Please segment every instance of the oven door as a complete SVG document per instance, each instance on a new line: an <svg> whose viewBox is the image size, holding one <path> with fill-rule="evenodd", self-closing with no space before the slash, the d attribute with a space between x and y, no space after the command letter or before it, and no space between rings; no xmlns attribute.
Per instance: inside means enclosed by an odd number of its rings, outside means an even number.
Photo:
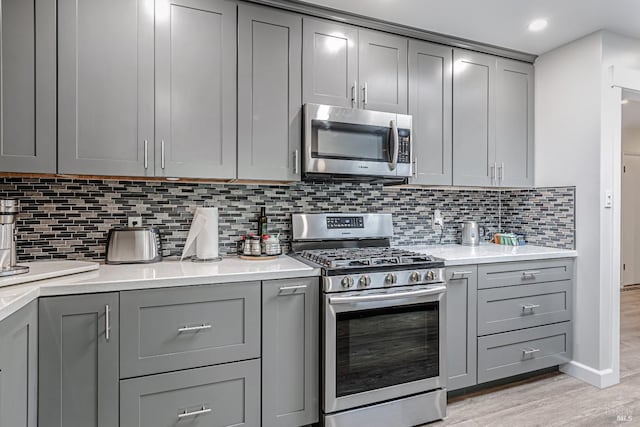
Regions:
<svg viewBox="0 0 640 427"><path fill-rule="evenodd" d="M445 285L424 285L417 286L333 294L326 294L324 298L324 346L323 364L324 386L323 410L326 414L446 387L445 352Z"/></svg>
<svg viewBox="0 0 640 427"><path fill-rule="evenodd" d="M306 104L304 108L305 125L304 134L304 174L359 175L389 177L403 177L411 175L411 147L410 143L411 123L411 116L390 113L313 104Z"/></svg>

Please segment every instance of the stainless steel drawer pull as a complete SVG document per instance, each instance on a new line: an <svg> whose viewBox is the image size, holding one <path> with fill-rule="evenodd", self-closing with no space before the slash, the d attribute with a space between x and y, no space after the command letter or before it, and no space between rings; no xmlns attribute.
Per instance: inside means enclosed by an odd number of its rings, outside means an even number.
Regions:
<svg viewBox="0 0 640 427"><path fill-rule="evenodd" d="M529 349L521 349L523 358L527 356L533 355L538 352L540 352L540 349L531 348Z"/></svg>
<svg viewBox="0 0 640 427"><path fill-rule="evenodd" d="M110 339L111 324L110 319L110 307L109 305L105 305L105 339L108 343Z"/></svg>
<svg viewBox="0 0 640 427"><path fill-rule="evenodd" d="M296 292L294 291L301 289L306 289L307 287L307 285L296 285L292 286L284 286L279 288L280 293L281 292L292 291Z"/></svg>
<svg viewBox="0 0 640 427"><path fill-rule="evenodd" d="M522 307L522 311L525 312L528 310L533 311L537 308L541 307L540 306L539 304L522 304L521 307Z"/></svg>
<svg viewBox="0 0 640 427"><path fill-rule="evenodd" d="M144 169L148 169L148 140L144 140Z"/></svg>
<svg viewBox="0 0 640 427"><path fill-rule="evenodd" d="M454 279L457 277L460 278L464 278L464 277L472 274L474 272L470 271L455 271L453 272L452 273L451 278Z"/></svg>
<svg viewBox="0 0 640 427"><path fill-rule="evenodd" d="M165 169L165 141L163 140L161 140L161 169Z"/></svg>
<svg viewBox="0 0 640 427"><path fill-rule="evenodd" d="M294 174L297 175L299 174L299 163L300 165L299 156L299 150L296 149L294 152L294 160L293 158L294 166Z"/></svg>
<svg viewBox="0 0 640 427"><path fill-rule="evenodd" d="M182 418L192 417L200 415L208 414L212 412L212 408L206 408L204 404L203 406L202 404L201 409L193 411L189 411L185 409L184 411L178 414L178 419L184 419Z"/></svg>
<svg viewBox="0 0 640 427"><path fill-rule="evenodd" d="M178 332L187 332L203 330L209 329L213 328L211 324L207 324L203 323L201 325L191 326L185 326L178 329Z"/></svg>
<svg viewBox="0 0 640 427"><path fill-rule="evenodd" d="M525 271L522 273L522 277L523 279L530 278L535 278L535 275L540 274L540 271Z"/></svg>

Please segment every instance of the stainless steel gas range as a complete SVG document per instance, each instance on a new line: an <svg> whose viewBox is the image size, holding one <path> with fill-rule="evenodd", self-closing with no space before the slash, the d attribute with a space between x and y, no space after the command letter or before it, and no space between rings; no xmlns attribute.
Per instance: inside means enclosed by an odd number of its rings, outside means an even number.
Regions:
<svg viewBox="0 0 640 427"><path fill-rule="evenodd" d="M293 234L292 247L299 257L322 268L322 366L323 388L322 393L323 425L334 427L410 427L443 418L446 412L446 387L445 348L446 291L443 261L430 256L391 248L389 239L394 235L391 214L294 214L292 218Z"/></svg>

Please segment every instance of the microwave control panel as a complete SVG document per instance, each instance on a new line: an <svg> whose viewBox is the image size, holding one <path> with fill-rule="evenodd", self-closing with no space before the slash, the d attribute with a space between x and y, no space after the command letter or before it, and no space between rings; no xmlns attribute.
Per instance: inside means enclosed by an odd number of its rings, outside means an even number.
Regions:
<svg viewBox="0 0 640 427"><path fill-rule="evenodd" d="M403 129L398 129L399 139L399 144L398 163L407 163L407 164L411 162L411 149L410 134L409 130Z"/></svg>

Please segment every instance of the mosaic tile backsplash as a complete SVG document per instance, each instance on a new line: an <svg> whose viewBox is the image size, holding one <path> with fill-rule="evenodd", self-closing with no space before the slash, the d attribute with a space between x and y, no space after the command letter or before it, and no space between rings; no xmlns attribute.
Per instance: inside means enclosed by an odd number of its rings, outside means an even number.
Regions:
<svg viewBox="0 0 640 427"><path fill-rule="evenodd" d="M162 233L165 255L180 255L193 216L192 208L196 206L215 206L220 208L220 254L234 254L238 236L254 230L260 207L266 206L270 233L281 233L281 240L287 245L290 240L290 215L296 212L385 212L394 214L394 245L454 243L459 241L461 223L466 220L476 220L486 227L489 234L499 231L524 233L530 243L569 249L574 247L574 221L575 191L573 187L547 188L529 190L478 190L387 187L377 184L343 183L300 183L289 185L256 185L65 179L59 178L0 178L0 197L18 198L21 202L21 213L17 222L18 260L25 261L48 259L104 259L107 232L112 226L126 225L128 216L142 216L144 225L159 227ZM443 234L431 227L431 218L435 209L440 209L446 220Z"/></svg>

